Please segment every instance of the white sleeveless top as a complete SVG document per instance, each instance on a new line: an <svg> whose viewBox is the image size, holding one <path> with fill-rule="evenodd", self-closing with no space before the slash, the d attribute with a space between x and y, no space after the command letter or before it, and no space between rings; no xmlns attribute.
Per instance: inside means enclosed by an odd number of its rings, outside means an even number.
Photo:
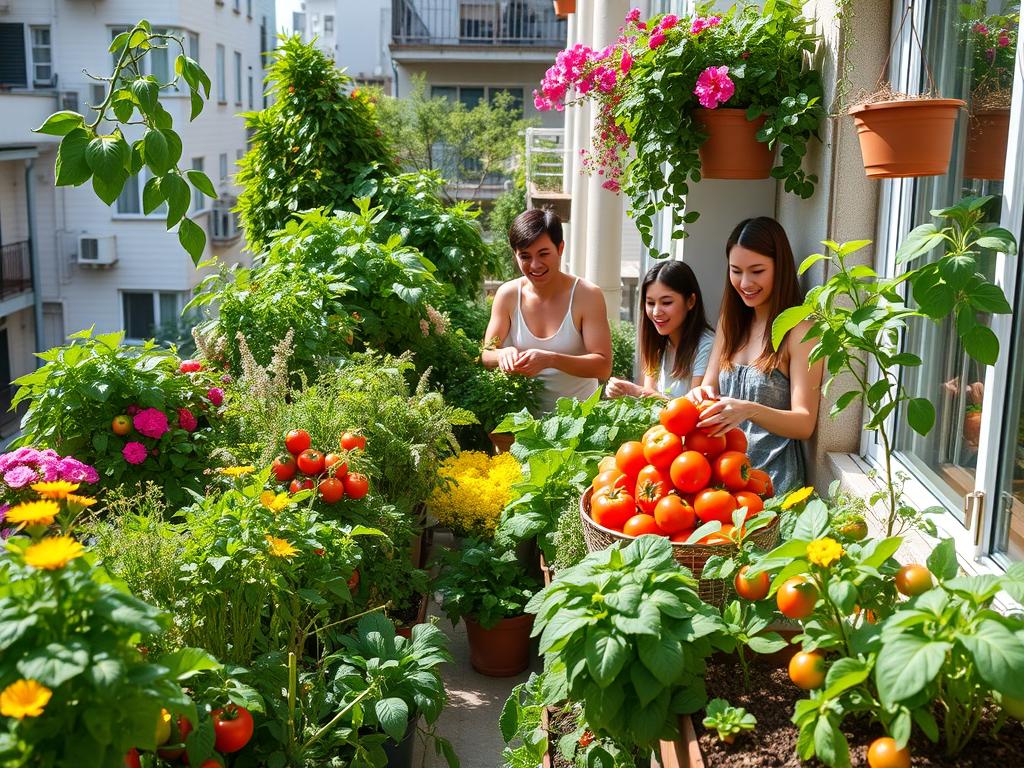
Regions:
<svg viewBox="0 0 1024 768"><path fill-rule="evenodd" d="M577 278L571 290L569 306L561 324L554 334L545 338L538 338L529 329L522 314L521 305L521 282L517 282L517 302L510 332L503 345L515 347L521 350L537 349L569 355L582 355L587 353L582 335L573 322L572 311L574 293L579 279ZM561 397L567 397L585 400L597 390L599 381L595 378L583 378L571 375L554 367L540 370L536 377L543 382L544 388L539 397L538 413L548 413L553 411L557 400Z"/></svg>

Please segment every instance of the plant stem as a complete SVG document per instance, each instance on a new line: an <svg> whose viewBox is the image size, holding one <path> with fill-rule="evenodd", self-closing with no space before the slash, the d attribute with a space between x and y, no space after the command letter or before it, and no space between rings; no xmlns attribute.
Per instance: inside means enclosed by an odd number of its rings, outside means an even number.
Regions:
<svg viewBox="0 0 1024 768"><path fill-rule="evenodd" d="M310 737L310 739L302 745L301 751L304 752L337 724L356 704L374 692L376 687L372 686L364 691L345 707L340 711L326 724Z"/></svg>
<svg viewBox="0 0 1024 768"><path fill-rule="evenodd" d="M316 630L317 635L318 634L328 629L351 621L376 612L386 609L391 603L385 603L357 614L345 618L327 625ZM315 622L311 621L309 627Z"/></svg>
<svg viewBox="0 0 1024 768"><path fill-rule="evenodd" d="M297 678L297 661L295 653L289 653L288 662L288 722L289 746L294 745L295 741L295 716L296 700Z"/></svg>

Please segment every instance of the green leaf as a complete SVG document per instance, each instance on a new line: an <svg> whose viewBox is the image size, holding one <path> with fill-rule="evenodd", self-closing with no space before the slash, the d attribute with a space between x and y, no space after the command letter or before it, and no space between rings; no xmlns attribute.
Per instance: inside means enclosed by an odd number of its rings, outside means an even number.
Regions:
<svg viewBox="0 0 1024 768"><path fill-rule="evenodd" d="M16 665L18 672L22 677L36 680L49 688L54 689L84 672L90 664L90 655L83 647L70 647L56 643L51 643L43 648L39 648L18 661Z"/></svg>
<svg viewBox="0 0 1024 768"><path fill-rule="evenodd" d="M907 409L907 420L912 429L922 436L926 436L931 430L934 425L935 419L935 411L932 402L926 398L913 398L908 402Z"/></svg>
<svg viewBox="0 0 1024 768"><path fill-rule="evenodd" d="M588 634L586 644L586 657L587 667L597 684L602 688L607 687L621 670L630 656L630 650L626 643L619 637L603 628L594 628Z"/></svg>
<svg viewBox="0 0 1024 768"><path fill-rule="evenodd" d="M130 86L130 90L143 112L148 115L153 113L157 105L159 93L159 88L155 80L148 75L147 77L135 79Z"/></svg>
<svg viewBox="0 0 1024 768"><path fill-rule="evenodd" d="M211 181L206 174L198 170L191 169L186 171L186 175L193 186L200 190L201 193L212 199L217 199L218 196Z"/></svg>
<svg viewBox="0 0 1024 768"><path fill-rule="evenodd" d="M676 679L684 662L682 647L677 639L667 634L657 636L643 635L638 638L637 644L641 663L659 679L666 681Z"/></svg>
<svg viewBox="0 0 1024 768"><path fill-rule="evenodd" d="M999 342L997 337L991 329L982 325L976 325L967 333L961 337L965 351L977 361L986 365L994 365L998 359L999 349Z"/></svg>
<svg viewBox="0 0 1024 768"><path fill-rule="evenodd" d="M867 545L862 552L863 558L860 564L872 568L878 568L887 560L895 554L902 542L902 537L894 536L882 540L874 541Z"/></svg>
<svg viewBox="0 0 1024 768"><path fill-rule="evenodd" d="M823 698L827 700L833 699L843 692L860 684L869 676L871 668L864 660L848 657L839 658L830 666L826 678L826 688Z"/></svg>
<svg viewBox="0 0 1024 768"><path fill-rule="evenodd" d="M181 140L177 133L168 128L161 128L160 131L167 143L168 149L168 167L176 166L180 159L182 154L182 145Z"/></svg>
<svg viewBox="0 0 1024 768"><path fill-rule="evenodd" d="M968 298L973 308L978 311L996 314L1008 314L1013 311L1000 287L991 283L983 282L968 290Z"/></svg>
<svg viewBox="0 0 1024 768"><path fill-rule="evenodd" d="M131 149L121 136L109 135L111 136L98 136L90 141L85 152L86 160L94 175L98 176L109 183L124 173L131 157Z"/></svg>
<svg viewBox="0 0 1024 768"><path fill-rule="evenodd" d="M955 542L951 537L943 540L936 546L928 557L926 563L929 570L940 580L948 580L957 576L959 570L956 553Z"/></svg>
<svg viewBox="0 0 1024 768"><path fill-rule="evenodd" d="M985 231L982 237L975 241L975 245L982 248L1003 252L1012 257L1016 252L1016 241L1013 234L1005 228L995 227Z"/></svg>
<svg viewBox="0 0 1024 768"><path fill-rule="evenodd" d="M772 325L772 343L774 348L778 350L787 333L812 314L815 308L811 305L804 304L791 307L780 313L775 319Z"/></svg>
<svg viewBox="0 0 1024 768"><path fill-rule="evenodd" d="M903 632L882 645L875 665L875 678L882 704L889 708L902 701L908 700L920 693L938 674L952 645L947 642L933 641Z"/></svg>
<svg viewBox="0 0 1024 768"><path fill-rule="evenodd" d="M160 184L161 180L160 177L154 176L147 181L143 191L143 212L148 215L158 208L164 201L164 196Z"/></svg>
<svg viewBox="0 0 1024 768"><path fill-rule="evenodd" d="M818 719L814 731L814 745L815 753L821 761L830 766L849 766L848 744L844 735L831 716L823 716Z"/></svg>
<svg viewBox="0 0 1024 768"><path fill-rule="evenodd" d="M158 130L149 129L144 136L144 156L146 164L156 175L162 174L170 168L168 161L169 157L167 142L162 133Z"/></svg>
<svg viewBox="0 0 1024 768"><path fill-rule="evenodd" d="M57 186L77 186L85 182L93 175L86 158L86 150L93 136L83 128L77 128L65 135L58 148L55 170Z"/></svg>
<svg viewBox="0 0 1024 768"><path fill-rule="evenodd" d="M135 110L135 104L128 91L123 89L117 92L111 101L111 106L117 120L123 123L127 123L131 118Z"/></svg>
<svg viewBox="0 0 1024 768"><path fill-rule="evenodd" d="M168 230L180 221L187 211L191 200L191 194L188 184L177 173L169 173L161 177L161 189L168 204L168 210L166 222Z"/></svg>
<svg viewBox="0 0 1024 768"><path fill-rule="evenodd" d="M375 702L375 712L382 729L397 743L401 742L409 723L409 710L404 700L396 697L389 697Z"/></svg>
<svg viewBox="0 0 1024 768"><path fill-rule="evenodd" d="M902 264L912 260L930 251L944 240L944 236L934 223L926 223L911 231L897 250L897 264Z"/></svg>
<svg viewBox="0 0 1024 768"><path fill-rule="evenodd" d="M58 136L65 136L73 130L77 128L84 128L85 123L82 115L76 112L64 110L53 114L48 117L41 126L32 130L34 132Z"/></svg>
<svg viewBox="0 0 1024 768"><path fill-rule="evenodd" d="M121 168L112 179L103 177L97 174L92 176L92 183L95 194L108 205L112 205L120 195L128 176L128 172Z"/></svg>
<svg viewBox="0 0 1024 768"><path fill-rule="evenodd" d="M1024 644L1004 624L992 619L981 620L974 635L961 633L957 636L958 642L966 648L973 658L976 669L983 680L993 689L1016 698L1024 698Z"/></svg>
<svg viewBox="0 0 1024 768"><path fill-rule="evenodd" d="M823 254L813 254L804 259L804 260L800 265L798 269L798 275L802 275L812 266L819 261L827 259L827 256Z"/></svg>
<svg viewBox="0 0 1024 768"><path fill-rule="evenodd" d="M200 648L182 648L160 658L159 663L169 669L171 677L179 681L184 681L204 671L221 669L222 665L211 654Z"/></svg>

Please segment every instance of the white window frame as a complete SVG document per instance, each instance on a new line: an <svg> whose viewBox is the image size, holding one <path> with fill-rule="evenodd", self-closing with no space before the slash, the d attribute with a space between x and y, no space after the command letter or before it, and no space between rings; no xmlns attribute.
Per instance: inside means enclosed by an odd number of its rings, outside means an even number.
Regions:
<svg viewBox="0 0 1024 768"><path fill-rule="evenodd" d="M219 104L227 104L226 79L226 47L222 44L217 44L215 57L216 93L217 100Z"/></svg>
<svg viewBox="0 0 1024 768"><path fill-rule="evenodd" d="M194 215L199 215L208 211L211 209L213 200L200 192L197 188L193 187L192 196L192 200L190 204L190 212ZM191 169L205 172L205 157L193 157L191 160Z"/></svg>
<svg viewBox="0 0 1024 768"><path fill-rule="evenodd" d="M145 186L152 176L152 171L145 165L137 177L138 188L138 213L122 212L117 209L117 199L112 206L112 218L116 220L165 220L167 214L166 201L147 215L143 210L143 194Z"/></svg>
<svg viewBox="0 0 1024 768"><path fill-rule="evenodd" d="M179 291L155 289L137 289L123 288L118 291L120 308L122 319L122 328L126 329L125 341L129 343L143 343L147 337L127 337L128 319L125 315L124 298L125 294L151 294L154 307L154 324L156 328L168 321L162 317L160 305L160 298L162 294L175 294L176 312L175 319L179 317L184 307L186 293Z"/></svg>
<svg viewBox="0 0 1024 768"><path fill-rule="evenodd" d="M226 184L228 181L229 170L228 157L228 153L219 153L219 179L222 184Z"/></svg>
<svg viewBox="0 0 1024 768"><path fill-rule="evenodd" d="M28 67L28 83L31 88L52 88L55 76L53 34L51 25L33 24L25 25L27 37L27 55L26 59ZM45 46L36 46L34 33L39 30L46 30L49 35L49 43ZM36 47L49 49L50 61L46 63L36 62ZM41 65L49 67L50 73L49 78L38 78L38 69Z"/></svg>
<svg viewBox="0 0 1024 768"><path fill-rule="evenodd" d="M235 104L240 107L243 103L243 66L242 55L240 51L234 50L233 55L235 82Z"/></svg>

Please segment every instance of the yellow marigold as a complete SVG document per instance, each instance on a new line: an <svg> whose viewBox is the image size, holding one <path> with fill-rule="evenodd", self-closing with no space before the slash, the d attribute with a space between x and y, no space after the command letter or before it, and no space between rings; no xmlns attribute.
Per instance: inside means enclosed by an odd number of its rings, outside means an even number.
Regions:
<svg viewBox="0 0 1024 768"><path fill-rule="evenodd" d="M811 485L794 491L787 496L782 505L782 509L787 510L806 500L808 498L814 493L814 489Z"/></svg>
<svg viewBox="0 0 1024 768"><path fill-rule="evenodd" d="M517 460L510 454L505 453L494 457L480 451L465 451L456 456L449 458L442 464L441 475L446 482L432 494L429 504L432 512L441 525L450 527L457 533L468 535L492 535L502 512L511 499L513 484L521 480L521 469Z"/></svg>
<svg viewBox="0 0 1024 768"><path fill-rule="evenodd" d="M286 508L292 502L288 493L284 492L276 494L270 490L264 490L259 497L262 505L276 514Z"/></svg>
<svg viewBox="0 0 1024 768"><path fill-rule="evenodd" d="M62 499L73 493L79 488L79 484L66 481L54 481L52 482L40 482L31 485L31 488L45 498L50 499Z"/></svg>
<svg viewBox="0 0 1024 768"><path fill-rule="evenodd" d="M46 537L37 543L30 546L25 550L25 560L28 565L39 569L54 570L62 568L70 561L83 555L84 551L83 547L70 536Z"/></svg>
<svg viewBox="0 0 1024 768"><path fill-rule="evenodd" d="M5 519L7 523L30 525L50 525L60 510L59 504L52 500L37 500L23 503L15 506L8 510Z"/></svg>
<svg viewBox="0 0 1024 768"><path fill-rule="evenodd" d="M807 547L807 557L810 562L821 567L828 568L839 561L844 554L844 550L840 544L835 540L827 537L811 541Z"/></svg>
<svg viewBox="0 0 1024 768"><path fill-rule="evenodd" d="M231 477L240 477L251 473L255 471L255 467L251 465L247 465L241 466L224 467L219 469L218 472L223 475Z"/></svg>
<svg viewBox="0 0 1024 768"><path fill-rule="evenodd" d="M270 555L276 557L289 558L299 553L299 550L286 540L267 534L265 537L267 541Z"/></svg>
<svg viewBox="0 0 1024 768"><path fill-rule="evenodd" d="M85 508L95 505L97 503L97 499L90 497L73 494L68 494L66 498L68 502L79 506Z"/></svg>
<svg viewBox="0 0 1024 768"><path fill-rule="evenodd" d="M52 691L35 680L29 679L21 679L11 684L0 693L0 715L20 720L26 717L39 717L52 696Z"/></svg>

